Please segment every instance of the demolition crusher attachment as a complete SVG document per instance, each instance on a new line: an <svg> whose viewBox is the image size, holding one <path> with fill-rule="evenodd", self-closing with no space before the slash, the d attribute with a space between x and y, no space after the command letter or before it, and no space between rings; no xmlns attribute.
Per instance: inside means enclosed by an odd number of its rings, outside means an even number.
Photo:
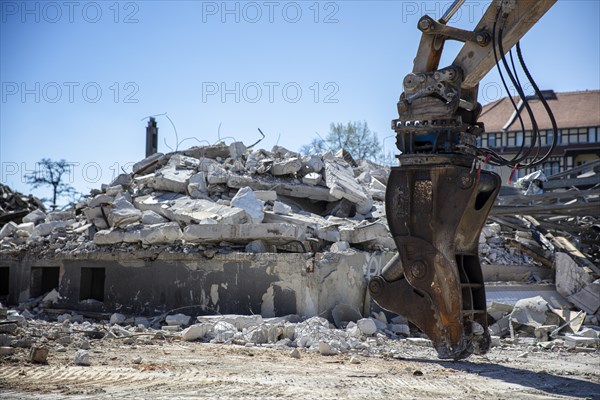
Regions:
<svg viewBox="0 0 600 400"><path fill-rule="evenodd" d="M392 167L386 195L386 210L389 226L399 252L385 267L380 275L372 278L368 286L372 297L382 308L404 316L428 335L441 358L458 359L465 358L474 352L484 354L490 347L490 338L487 328L486 297L478 253L479 235L500 188L500 179L498 175L485 171L478 172L471 168L472 162L467 158L432 155L427 157L419 156L406 156L402 158L402 167Z"/></svg>
<svg viewBox="0 0 600 400"><path fill-rule="evenodd" d="M478 254L479 235L500 188L500 176L481 168L481 161L494 166L506 166L513 169L538 165L548 158L556 144L557 130L551 111L525 66L518 41L557 0L493 0L472 32L446 25L465 0L455 0L439 20L426 15L419 20L417 27L422 33L412 72L403 79L403 92L398 103L399 118L393 121L392 128L396 130L399 166L392 168L386 191L386 211L390 230L399 252L369 284L369 290L373 299L383 308L404 316L429 336L441 359L463 359L474 353L484 354L490 348L490 337L488 333L485 290ZM484 131L484 125L477 121L482 108L477 101L479 81L500 61L514 86L532 123L532 140L522 143L517 155L508 161L489 149L478 147L478 139ZM554 141L549 151L542 155L538 146L540 134L526 96L515 71L512 55L510 68L505 56L515 44L522 68L553 123ZM438 69L445 40L462 41L464 45L451 65ZM513 118L520 118L521 108L513 104L515 111ZM511 92L502 78L507 93Z"/></svg>

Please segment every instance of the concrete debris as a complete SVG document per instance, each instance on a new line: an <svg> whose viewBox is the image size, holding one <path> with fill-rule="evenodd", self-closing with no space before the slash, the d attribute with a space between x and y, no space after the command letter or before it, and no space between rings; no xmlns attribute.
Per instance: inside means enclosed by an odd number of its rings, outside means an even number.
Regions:
<svg viewBox="0 0 600 400"><path fill-rule="evenodd" d="M264 205L263 201L258 199L250 187L244 187L239 190L236 194L231 201L231 206L240 208L244 210L250 217L253 224L259 224L263 221L264 215L263 209Z"/></svg>
<svg viewBox="0 0 600 400"><path fill-rule="evenodd" d="M355 308L349 305L345 304L337 304L332 310L332 317L334 321L337 328L341 329L345 329L350 322L356 323L358 320L362 319L360 312Z"/></svg>
<svg viewBox="0 0 600 400"><path fill-rule="evenodd" d="M30 350L30 356L29 354L30 361L37 363L46 363L49 352L48 348L44 346L32 346Z"/></svg>
<svg viewBox="0 0 600 400"><path fill-rule="evenodd" d="M351 165L339 160L325 160L325 181L327 186L330 190L330 194L335 198L340 199L344 198L356 204L357 212L363 214L370 212L373 204L372 200L366 189L355 180Z"/></svg>
<svg viewBox="0 0 600 400"><path fill-rule="evenodd" d="M117 324L121 324L125 322L127 318L125 315L118 313L113 313L110 318L110 321L109 321L111 325Z"/></svg>
<svg viewBox="0 0 600 400"><path fill-rule="evenodd" d="M194 324L183 330L181 333L183 340L188 341L193 341L201 339L208 335L212 330L212 325L208 324Z"/></svg>
<svg viewBox="0 0 600 400"><path fill-rule="evenodd" d="M290 352L290 356L291 358L300 359L301 357L300 351L296 348L295 348Z"/></svg>
<svg viewBox="0 0 600 400"><path fill-rule="evenodd" d="M41 221L45 220L46 216L46 215L42 210L36 209L30 213L25 216L22 221L26 223L30 222L36 224Z"/></svg>
<svg viewBox="0 0 600 400"><path fill-rule="evenodd" d="M302 182L305 184L314 186L319 184L322 180L322 175L318 173L314 172L311 172L307 174L302 178Z"/></svg>
<svg viewBox="0 0 600 400"><path fill-rule="evenodd" d="M88 351L86 350L80 349L82 350L78 350L75 354L74 361L76 365L87 366L91 365L90 363L90 359Z"/></svg>
<svg viewBox="0 0 600 400"><path fill-rule="evenodd" d="M592 282L592 278L583 268L579 267L571 257L565 253L559 252L555 254L556 287L558 292L565 297L567 297L579 292L585 287Z"/></svg>
<svg viewBox="0 0 600 400"><path fill-rule="evenodd" d="M179 193L186 193L187 183L194 173L194 170L182 169L177 169L173 167L168 167L162 169L156 173L150 186L155 190L160 191L165 191Z"/></svg>
<svg viewBox="0 0 600 400"><path fill-rule="evenodd" d="M524 325L530 326L534 328L539 328L540 326L547 325L548 318L551 311L547 302L541 296L535 296L537 297L518 300L510 316L511 321Z"/></svg>
<svg viewBox="0 0 600 400"><path fill-rule="evenodd" d="M358 319L357 324L358 328L363 335L369 336L375 334L376 331L377 333L377 327L374 320L371 318L363 318L359 320Z"/></svg>
<svg viewBox="0 0 600 400"><path fill-rule="evenodd" d="M288 215L292 213L292 207L284 203L277 201L275 201L273 205L273 212L276 214L284 215Z"/></svg>
<svg viewBox="0 0 600 400"><path fill-rule="evenodd" d="M165 318L165 322L169 325L187 326L188 325L191 318L190 316L184 314L178 313L179 314L169 315Z"/></svg>

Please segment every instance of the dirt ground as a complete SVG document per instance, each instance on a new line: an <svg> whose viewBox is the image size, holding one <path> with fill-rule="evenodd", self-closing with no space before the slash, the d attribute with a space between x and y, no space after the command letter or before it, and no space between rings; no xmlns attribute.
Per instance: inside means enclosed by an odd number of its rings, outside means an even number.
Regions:
<svg viewBox="0 0 600 400"><path fill-rule="evenodd" d="M565 351L537 351L524 345L503 344L494 348L485 356L474 356L465 361L455 362L438 360L432 348L419 346L404 340L395 341L384 357L369 357L344 355L326 356L303 350L299 359L290 357L290 351L270 348L188 342L171 339L151 340L140 337L135 343L127 344L117 340L95 340L90 342L90 366L78 366L73 363L76 348L69 346L61 352L51 350L47 364L34 364L27 361L28 349L20 349L12 356L0 358L0 397L4 399L84 399L93 398L162 399L198 398L215 399L423 399L562 399L581 398L600 399L600 354L598 349L591 353L576 353Z"/></svg>

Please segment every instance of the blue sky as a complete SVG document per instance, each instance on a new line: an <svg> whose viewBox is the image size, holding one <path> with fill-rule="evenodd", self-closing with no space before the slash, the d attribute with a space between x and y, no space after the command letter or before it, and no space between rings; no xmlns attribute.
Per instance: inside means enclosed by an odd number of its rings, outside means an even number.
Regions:
<svg viewBox="0 0 600 400"><path fill-rule="evenodd" d="M268 136L259 145L267 150L277 143L296 151L318 134L326 136L330 123L365 119L391 152L394 148L390 121L397 116L396 103L402 90L401 81L411 69L420 36L415 24L423 13L439 18L451 1L271 1L246 2L198 1L2 1L1 5L0 36L0 146L1 182L28 194L31 190L21 179L41 158L64 159L76 163L71 181L81 193L109 182L115 173L145 156L145 116L167 113L177 128L179 139L194 138L181 143L180 150L203 141L214 143L223 138L251 143L259 138L258 127ZM600 2L564 0L558 2L522 40L522 47L528 66L541 88L564 92L600 88ZM467 1L450 25L468 29L475 26L489 2ZM481 83L480 100L484 104L506 95L494 71ZM176 147L175 132L166 117L159 117L159 151L167 152ZM460 46L447 44L441 66L450 65ZM34 194L47 195L42 189Z"/></svg>

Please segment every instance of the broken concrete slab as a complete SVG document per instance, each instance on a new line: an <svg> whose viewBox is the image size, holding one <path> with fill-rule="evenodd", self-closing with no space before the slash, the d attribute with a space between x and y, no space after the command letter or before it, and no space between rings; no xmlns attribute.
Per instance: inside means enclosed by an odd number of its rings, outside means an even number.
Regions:
<svg viewBox="0 0 600 400"><path fill-rule="evenodd" d="M307 174L302 178L302 182L305 184L315 186L313 185L317 185L321 182L322 178L322 175L318 173L314 172L311 172Z"/></svg>
<svg viewBox="0 0 600 400"><path fill-rule="evenodd" d="M35 227L34 233L33 236L40 236L42 237L50 235L54 230L59 228L63 228L67 225L65 221L50 221L52 222L47 222L41 223Z"/></svg>
<svg viewBox="0 0 600 400"><path fill-rule="evenodd" d="M187 190L191 198L207 198L208 190L206 173L202 171L190 177L188 185Z"/></svg>
<svg viewBox="0 0 600 400"><path fill-rule="evenodd" d="M176 154L172 155L166 165L178 169L185 169L196 170L200 164L200 160L196 158L186 156L182 154Z"/></svg>
<svg viewBox="0 0 600 400"><path fill-rule="evenodd" d="M287 215L291 214L292 210L292 208L288 205L284 203L277 201L275 201L273 205L273 212L276 214L283 215Z"/></svg>
<svg viewBox="0 0 600 400"><path fill-rule="evenodd" d="M369 223L371 224L358 225L354 227L350 226L344 226L340 227L340 232L341 240L351 243L362 243L378 239L379 238L386 238L390 236L387 228L382 222Z"/></svg>
<svg viewBox="0 0 600 400"><path fill-rule="evenodd" d="M24 216L22 220L24 223L31 222L35 224L42 221L46 218L46 214L41 210L38 209L33 211L25 216Z"/></svg>
<svg viewBox="0 0 600 400"><path fill-rule="evenodd" d="M174 325L185 326L189 324L191 317L187 315L179 313L178 314L174 314L166 316L165 321L168 325Z"/></svg>
<svg viewBox="0 0 600 400"><path fill-rule="evenodd" d="M300 159L293 157L295 158L288 158L280 161L276 161L272 163L271 171L272 175L277 176L287 175L294 174L300 170L302 166Z"/></svg>
<svg viewBox="0 0 600 400"><path fill-rule="evenodd" d="M15 222L11 221L6 224L0 229L0 240L15 233L18 229L18 225Z"/></svg>
<svg viewBox="0 0 600 400"><path fill-rule="evenodd" d="M332 244L330 250L333 253L338 253L347 251L350 249L350 245L348 242L344 241L339 241Z"/></svg>
<svg viewBox="0 0 600 400"><path fill-rule="evenodd" d="M263 221L264 215L263 209L264 205L263 201L258 199L250 187L242 187L236 194L231 201L231 206L239 208L244 210L251 218L252 223L259 224Z"/></svg>
<svg viewBox="0 0 600 400"><path fill-rule="evenodd" d="M158 224L168 222L170 221L168 220L159 214L151 210L147 210L142 212L141 223L149 225Z"/></svg>
<svg viewBox="0 0 600 400"><path fill-rule="evenodd" d="M568 300L579 309L584 311L589 314L600 314L600 280L597 280L587 285L581 290L567 297Z"/></svg>
<svg viewBox="0 0 600 400"><path fill-rule="evenodd" d="M237 175L230 175L226 185L231 188L238 189L247 186L256 191L261 190L275 190L278 195L301 198L305 198L317 201L334 201L337 199L329 194L329 189L321 186L313 186L302 184L295 184L288 181L270 180L259 177L253 177Z"/></svg>
<svg viewBox="0 0 600 400"><path fill-rule="evenodd" d="M224 184L228 182L229 177L229 173L223 168L219 164L215 164L209 166L207 173L207 180L209 184Z"/></svg>
<svg viewBox="0 0 600 400"><path fill-rule="evenodd" d="M236 243L247 243L253 240L265 240L269 242L286 242L301 239L303 232L294 225L278 223L264 223L260 224L249 224L227 225L223 224L215 225L190 225L184 228L183 235L184 240L191 242L219 242L224 240Z"/></svg>
<svg viewBox="0 0 600 400"><path fill-rule="evenodd" d="M161 153L154 153L148 157L134 164L132 168L133 175L137 175L142 173L147 174L152 172L159 167L161 163L164 159L164 155Z"/></svg>
<svg viewBox="0 0 600 400"><path fill-rule="evenodd" d="M229 155L233 160L237 160L242 157L245 151L246 151L246 147L243 142L232 142L229 146Z"/></svg>
<svg viewBox="0 0 600 400"><path fill-rule="evenodd" d="M592 277L582 268L576 264L574 260L567 254L562 252L557 252L555 255L555 259L554 263L556 274L555 278L557 291L565 297L567 297L581 291L582 289L593 281Z"/></svg>
<svg viewBox="0 0 600 400"><path fill-rule="evenodd" d="M321 170L323 169L325 165L321 156L315 155L310 155L302 158L302 169L308 173L312 173L311 172L320 174Z"/></svg>
<svg viewBox="0 0 600 400"><path fill-rule="evenodd" d="M251 219L246 212L239 208L222 205L213 202L209 200L199 199L193 199L189 197L173 193L160 193L162 194L149 195L137 197L134 201L134 205L139 209L144 211L149 210L153 211L169 220L178 222L184 224L197 223L206 219L213 219L219 223L228 224L242 224L247 222Z"/></svg>
<svg viewBox="0 0 600 400"><path fill-rule="evenodd" d="M107 218L109 223L111 227L119 227L128 225L140 221L142 216L142 212L136 208L122 195L118 195L113 202L112 206Z"/></svg>
<svg viewBox="0 0 600 400"><path fill-rule="evenodd" d="M187 185L189 180L195 173L195 171L187 169L177 169L173 167L168 168L163 168L156 172L153 180L149 185L156 190L180 193L186 193Z"/></svg>
<svg viewBox="0 0 600 400"><path fill-rule="evenodd" d="M511 312L510 317L511 321L517 323L535 328L545 325L548 325L548 315L551 311L547 301L539 296L531 298L521 299L517 301L512 312Z"/></svg>
<svg viewBox="0 0 600 400"><path fill-rule="evenodd" d="M123 173L118 175L115 179L110 182L108 186L110 187L117 186L128 187L131 185L133 178L132 179L132 174L127 173Z"/></svg>
<svg viewBox="0 0 600 400"><path fill-rule="evenodd" d="M93 208L84 208L83 212L87 220L94 224L98 229L108 229L109 225L106 218L110 211L111 210L107 207L104 208L104 212L102 207L95 207Z"/></svg>
<svg viewBox="0 0 600 400"><path fill-rule="evenodd" d="M125 236L125 232L119 229L110 228L110 229L101 230L95 233L93 240L94 244L99 245L109 245L121 243L124 241Z"/></svg>
<svg viewBox="0 0 600 400"><path fill-rule="evenodd" d="M177 222L165 223L145 226L141 229L139 239L144 244L164 244L173 243L181 239L183 235L179 225Z"/></svg>
<svg viewBox="0 0 600 400"><path fill-rule="evenodd" d="M363 186L358 183L354 177L352 169L349 165L336 160L325 160L325 182L331 195L338 199L345 198L357 205L357 212L362 214L367 213L371 210L373 203L371 198Z"/></svg>
<svg viewBox="0 0 600 400"><path fill-rule="evenodd" d="M213 324L194 324L185 329L181 333L182 339L186 341L192 341L196 340L201 339L208 335L212 330Z"/></svg>
<svg viewBox="0 0 600 400"><path fill-rule="evenodd" d="M91 199L90 199L88 203L88 207L92 208L97 207L103 205L112 204L112 201L113 203L115 197L104 193L102 193L95 196Z"/></svg>
<svg viewBox="0 0 600 400"><path fill-rule="evenodd" d="M219 143L221 144L206 146L195 146L182 152L185 155L196 158L223 159L229 157L230 153L229 147L223 143Z"/></svg>
<svg viewBox="0 0 600 400"><path fill-rule="evenodd" d="M257 199L261 200L265 202L275 202L277 199L277 192L273 190L255 190L254 192Z"/></svg>

